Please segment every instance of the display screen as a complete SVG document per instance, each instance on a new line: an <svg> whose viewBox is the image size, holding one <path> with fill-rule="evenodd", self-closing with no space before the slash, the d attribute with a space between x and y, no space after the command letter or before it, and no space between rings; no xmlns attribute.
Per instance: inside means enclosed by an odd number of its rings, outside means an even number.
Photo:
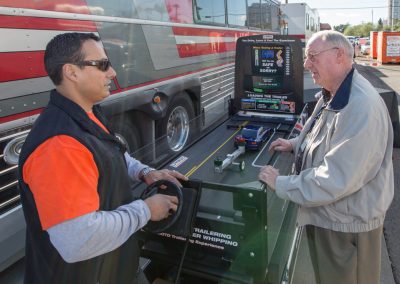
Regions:
<svg viewBox="0 0 400 284"><path fill-rule="evenodd" d="M296 114L300 113L303 105L303 74L304 76L302 45L299 39L289 36L264 34L239 38L237 42L235 76L235 96L232 111L238 110L268 114L274 113L281 114Z"/></svg>
<svg viewBox="0 0 400 284"><path fill-rule="evenodd" d="M295 104L291 95L291 83L288 79L291 74L291 65L290 48L286 46L278 44L272 44L268 45L253 45L250 50L251 54L251 74L245 74L243 77L243 84L245 92L245 96L242 100L241 108L244 110L250 110L274 112L294 113L295 109Z"/></svg>
<svg viewBox="0 0 400 284"><path fill-rule="evenodd" d="M257 45L251 47L251 74L245 75L244 80L244 84L245 90L258 93L280 93L285 92L285 86L287 88L284 83L285 77L289 76L291 72L290 55L290 50L286 47L282 45Z"/></svg>
<svg viewBox="0 0 400 284"><path fill-rule="evenodd" d="M252 76L252 86L254 91L258 91L269 90L274 90L281 89L283 86L283 81L281 77L266 77L256 76Z"/></svg>
<svg viewBox="0 0 400 284"><path fill-rule="evenodd" d="M272 46L253 46L252 57L252 68L253 74L265 75L270 76L281 76L285 75L285 47L278 45L274 45Z"/></svg>

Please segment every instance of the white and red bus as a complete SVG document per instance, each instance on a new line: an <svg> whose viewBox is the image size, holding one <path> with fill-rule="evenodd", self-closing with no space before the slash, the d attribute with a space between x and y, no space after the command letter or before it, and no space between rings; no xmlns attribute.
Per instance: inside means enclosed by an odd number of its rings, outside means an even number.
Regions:
<svg viewBox="0 0 400 284"><path fill-rule="evenodd" d="M112 94L102 105L116 131L123 136L132 152L146 145L154 145L157 139L165 141L166 149L152 148L150 158L154 165L164 153L177 153L187 145L194 133L205 129L217 121L226 112L228 99L233 96L234 84L233 80L236 39L241 36L263 33L279 33L279 1L273 0L79 0L1 0L0 5L0 228L0 271L23 255L24 235L24 222L17 189L16 164L20 148L32 124L48 102L50 90L54 88L44 69L43 58L46 45L55 35L66 32L91 32L99 35L117 76L113 83Z"/></svg>

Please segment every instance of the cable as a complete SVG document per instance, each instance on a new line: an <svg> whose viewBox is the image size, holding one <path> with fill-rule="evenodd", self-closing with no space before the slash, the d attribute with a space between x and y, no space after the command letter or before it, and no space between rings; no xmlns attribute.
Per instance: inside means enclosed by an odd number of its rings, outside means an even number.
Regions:
<svg viewBox="0 0 400 284"><path fill-rule="evenodd" d="M177 272L176 281L175 279L175 284L179 284L180 282L180 274L182 269L183 263L187 250L189 242L189 237L187 237L186 240L184 248L182 255Z"/></svg>

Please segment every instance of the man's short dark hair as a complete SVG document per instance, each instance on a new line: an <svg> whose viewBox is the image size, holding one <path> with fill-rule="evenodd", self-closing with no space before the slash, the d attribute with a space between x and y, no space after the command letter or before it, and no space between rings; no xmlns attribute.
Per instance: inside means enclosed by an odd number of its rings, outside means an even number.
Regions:
<svg viewBox="0 0 400 284"><path fill-rule="evenodd" d="M56 36L47 44L46 49L44 55L44 61L45 69L49 76L52 81L56 86L61 84L62 80L62 68L64 64L69 63L75 64L83 60L85 55L81 52L84 41L90 40L100 41L99 37L92 33L65 33Z"/></svg>

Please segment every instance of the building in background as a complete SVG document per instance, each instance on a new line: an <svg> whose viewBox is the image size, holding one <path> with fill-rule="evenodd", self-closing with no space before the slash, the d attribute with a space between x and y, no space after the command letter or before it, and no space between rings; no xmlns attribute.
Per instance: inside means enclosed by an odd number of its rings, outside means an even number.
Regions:
<svg viewBox="0 0 400 284"><path fill-rule="evenodd" d="M251 27L259 28L264 29L268 29L272 31L280 31L279 19L277 22L277 20L280 16L280 12L279 8L280 2L276 0L247 0L247 13L248 15L247 19L248 21L247 25ZM232 1L228 1L228 6L230 2L234 3L234 0L230 0Z"/></svg>
<svg viewBox="0 0 400 284"><path fill-rule="evenodd" d="M289 3L287 4L281 4L281 9L286 18L288 22L288 35L292 35L300 38L305 46L306 43L313 33L320 31L320 19L319 14L317 9L313 9L309 7L306 3Z"/></svg>
<svg viewBox="0 0 400 284"><path fill-rule="evenodd" d="M396 23L396 21L400 20L400 0L388 0L388 25L391 26Z"/></svg>
<svg viewBox="0 0 400 284"><path fill-rule="evenodd" d="M320 28L321 32L323 30L332 30L332 28L329 23L320 23Z"/></svg>

